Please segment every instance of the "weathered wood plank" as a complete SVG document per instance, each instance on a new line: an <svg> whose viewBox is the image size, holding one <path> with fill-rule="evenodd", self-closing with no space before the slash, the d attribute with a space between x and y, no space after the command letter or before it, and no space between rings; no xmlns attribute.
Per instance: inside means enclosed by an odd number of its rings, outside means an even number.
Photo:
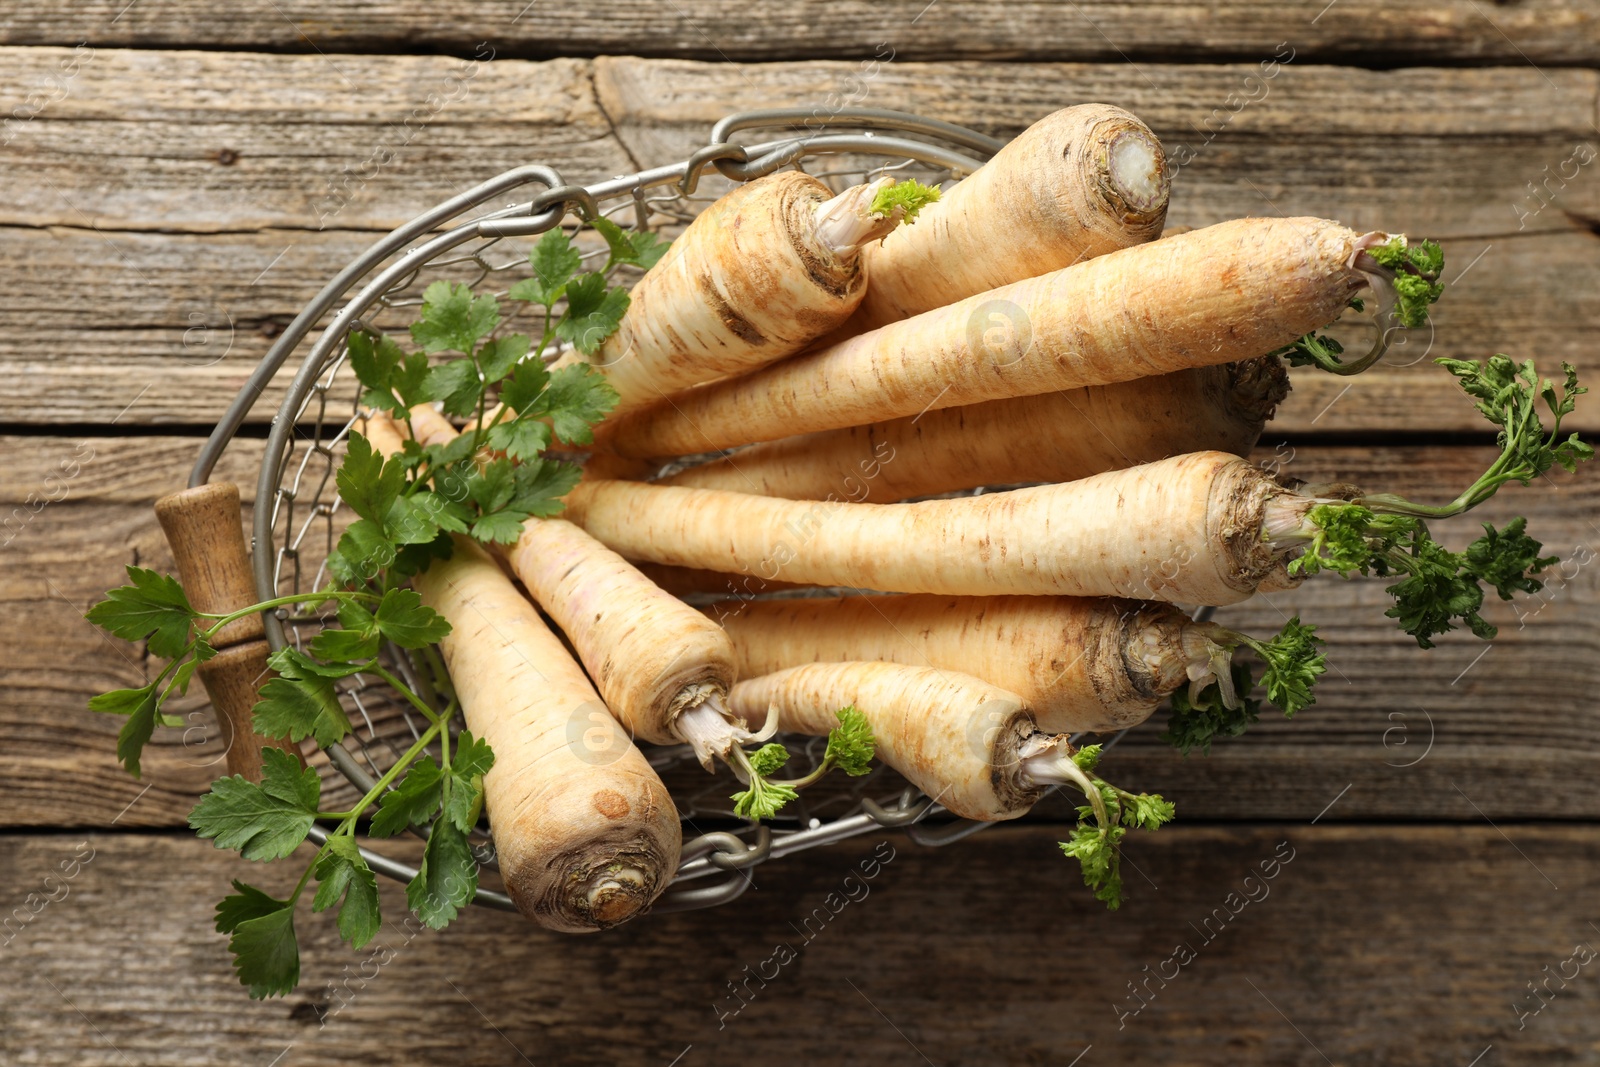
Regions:
<svg viewBox="0 0 1600 1067"><path fill-rule="evenodd" d="M299 915L303 985L286 999L253 1003L235 981L211 909L235 876L286 894L299 865L255 866L189 838L106 834L0 838L0 889L15 932L3 951L10 980L0 995L0 1047L8 1064L391 1064L835 1062L979 1064L1082 1062L1293 1065L1581 1062L1600 1040L1600 987L1589 967L1597 940L1580 888L1600 858L1596 827L1513 826L1475 827L1177 827L1129 840L1128 903L1113 913L1089 899L1049 827L998 829L938 852L919 848L898 835L869 838L758 868L755 888L734 905L710 912L653 916L593 938L559 938L509 915L473 909L440 934L403 925L403 892L391 882L380 891L389 921L366 951L350 953L327 915Z"/></svg>
<svg viewBox="0 0 1600 1067"><path fill-rule="evenodd" d="M0 424L207 425L218 417L286 323L326 280L370 243L368 234L339 231L304 233L270 230L256 233L176 236L142 233L99 234L75 229L42 230L0 229L0 282L11 297L0 310L0 372L10 384L0 399ZM1354 378L1338 378L1309 370L1295 371L1295 390L1280 409L1273 431L1297 434L1380 429L1475 431L1486 426L1447 374L1427 361L1431 357L1480 358L1496 351L1536 357L1547 374L1567 359L1592 376L1596 367L1588 325L1600 320L1600 240L1587 233L1568 232L1445 241L1453 285L1436 310L1434 327L1397 345L1380 368ZM278 376L251 413L250 422L263 425L275 415L298 360ZM1584 430L1600 429L1600 404L1582 403L1573 426ZM75 294L72 315L59 310L63 292Z"/></svg>
<svg viewBox="0 0 1600 1067"><path fill-rule="evenodd" d="M574 177L591 178L633 166L610 137L583 62L482 64L465 93L374 174L338 145L376 143L393 132L400 103L442 69L435 60L101 51L81 63L64 96L15 129L0 169L16 193L1 210L0 282L12 296L0 314L0 373L14 384L0 401L0 423L208 423L221 410L284 323L382 228L517 161L553 161ZM1584 222L1600 216L1600 186L1583 167L1542 210L1527 190L1591 136L1597 77L1593 72L1496 70L1364 72L1289 65L1179 174L1172 224L1198 224L1241 213L1308 212L1445 237L1454 289L1439 308L1434 339L1416 338L1382 372L1347 383L1308 374L1281 413L1280 428L1301 432L1380 429L1403 417L1412 429L1475 429L1476 419L1447 378L1411 361L1430 355L1480 356L1497 349L1587 365L1586 327L1600 312L1600 243ZM737 107L846 98L858 83L863 103L908 108L1007 134L1068 99L1120 99L1150 118L1174 145L1195 132L1255 66L1140 66L1151 82L1097 65L1010 66L1001 80L984 64L889 64L865 82L851 63L721 65L606 58L597 62L600 96L635 158L655 162L688 153L717 117ZM352 166L371 180L338 187L350 200L322 232L312 202ZM10 49L27 82L69 54L59 49ZM272 388L251 417L269 420L282 393ZM344 68L363 88L353 93L330 64ZM240 155L226 167L211 157L224 147ZM74 293L73 314L61 313L62 293Z"/></svg>
<svg viewBox="0 0 1600 1067"><path fill-rule="evenodd" d="M1201 65L1037 64L1005 68L1003 78L987 63L881 64L869 74L850 64L824 62L740 65L602 57L594 61L598 97L636 159L679 159L703 142L707 129L733 105L739 108L813 106L821 116L840 106L890 107L977 128L996 136L1010 137L1043 115L1078 100L1109 100L1132 111L1153 128L1178 164L1169 225L1201 225L1247 214L1312 214L1336 218L1358 228L1406 230L1437 237L1498 235L1523 230L1564 230L1574 225L1561 211L1594 219L1600 191L1584 163L1568 163L1566 181L1552 183L1542 212L1527 186L1557 172L1579 143L1597 142L1595 107L1600 75L1587 71L1405 69L1380 72L1337 70L1299 63L1278 63L1268 79L1257 64Z"/></svg>
<svg viewBox="0 0 1600 1067"><path fill-rule="evenodd" d="M491 63L429 56L384 57L28 48L6 50L7 82L0 99L8 118L0 120L0 178L12 192L0 208L0 224L193 231L293 228L392 229L442 200L517 165L540 162L586 179L634 170L619 148L593 96L589 62L578 60Z"/></svg>
<svg viewBox="0 0 1600 1067"><path fill-rule="evenodd" d="M1192 818L1311 817L1347 784L1355 783L1336 811L1346 817L1469 817L1453 782L1494 817L1571 817L1600 815L1600 790L1589 772L1597 729L1590 695L1600 680L1600 567L1600 488L1589 470L1574 479L1559 474L1529 490L1513 487L1480 510L1486 522L1522 514L1569 574L1538 599L1487 608L1503 635L1489 647L1461 634L1447 635L1432 652L1420 652L1381 615L1386 605L1379 583L1318 580L1295 592L1223 612L1224 623L1270 634L1294 611L1326 628L1332 665L1320 703L1293 722L1265 721L1239 742L1218 745L1211 758L1183 760L1158 741L1158 720L1131 734L1115 753L1119 777L1141 788L1160 788ZM8 696L0 706L0 772L9 784L0 805L0 825L105 825L152 783L118 825L168 826L182 822L193 800L216 774L220 748L196 695L181 710L196 713L188 729L161 730L147 755L145 783L129 779L113 759L117 721L84 710L92 693L142 681L148 668L140 648L102 638L80 615L134 563L166 569L171 563L148 504L163 491L182 483L197 440L146 437L89 440L93 452L74 479L58 480L61 460L84 456L77 441L58 438L0 438L0 453L16 457L0 474L0 517L10 516L0 580L0 687ZM1259 456L1310 482L1346 478L1432 500L1450 495L1489 460L1486 449L1279 448L1269 437ZM261 444L244 440L227 454L219 474L241 482L250 496ZM1459 520L1438 525L1439 534L1458 546L1476 532L1472 521ZM29 492L48 502L30 517Z"/></svg>
<svg viewBox="0 0 1600 1067"><path fill-rule="evenodd" d="M32 119L11 119L1 173L19 190L0 210L0 222L122 228L205 229L391 227L462 188L515 164L541 161L585 180L631 169L609 134L608 113L636 160L657 164L682 158L701 145L717 118L748 107L866 105L910 110L1007 136L1073 100L1108 99L1128 107L1158 130L1183 166L1171 222L1193 224L1262 211L1313 212L1441 237L1515 232L1523 200L1534 231L1567 228L1562 210L1600 218L1600 190L1576 161L1550 190L1555 205L1535 215L1528 185L1557 174L1577 143L1595 139L1596 72L1523 69L1355 71L1286 63L1264 80L1257 64L1183 65L1029 64L1006 68L1002 79L988 63L885 63L866 73L857 64L830 62L736 65L605 57L595 61L463 63L430 57L341 57L105 50L76 58L70 49L7 49L20 100L33 82L61 82ZM439 110L411 115L433 93ZM58 67L77 64L69 79Z"/></svg>
<svg viewBox="0 0 1600 1067"><path fill-rule="evenodd" d="M12 44L71 44L84 39L98 46L400 52L441 49L467 55L486 42L505 55L533 56L620 53L706 59L848 58L892 54L908 59L1068 59L1114 62L1125 59L1265 56L1285 40L1322 59L1360 64L1459 62L1591 63L1600 55L1594 11L1571 0L1547 0L1487 7L1457 0L1434 0L1400 9L1371 0L1349 0L1330 6L1243 0L1214 4L1109 0L985 3L981 0L801 1L776 7L717 0L686 6L635 0L596 0L581 16L519 0L451 1L425 8L394 2L284 0L280 3L240 5L226 12L194 0L144 0L130 9L117 0L92 0L67 8L15 5L0 16L0 41Z"/></svg>

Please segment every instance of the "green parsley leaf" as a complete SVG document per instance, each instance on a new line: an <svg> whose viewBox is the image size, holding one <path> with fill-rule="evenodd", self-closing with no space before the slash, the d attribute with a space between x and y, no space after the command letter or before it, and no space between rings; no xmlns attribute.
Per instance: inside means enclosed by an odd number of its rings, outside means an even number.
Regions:
<svg viewBox="0 0 1600 1067"><path fill-rule="evenodd" d="M1397 619L1401 628L1416 639L1420 648L1433 648L1431 637L1453 630L1452 619L1460 619L1481 639L1492 639L1498 630L1479 615L1484 595L1481 587L1473 576L1464 570L1462 557L1443 548L1423 530L1418 530L1394 561L1404 569L1404 578L1385 589L1394 599L1394 604L1385 612L1386 616Z"/></svg>
<svg viewBox="0 0 1600 1067"><path fill-rule="evenodd" d="M485 543L514 544L520 539L528 513L511 510L502 510L479 517L472 525L470 531L472 538Z"/></svg>
<svg viewBox="0 0 1600 1067"><path fill-rule="evenodd" d="M913 223L922 208L940 199L940 190L935 186L925 185L913 179L908 179L883 188L875 194L869 212L884 219L899 211L904 222Z"/></svg>
<svg viewBox="0 0 1600 1067"><path fill-rule="evenodd" d="M424 755L413 764L399 783L383 795L378 812L373 817L368 833L375 837L390 837L404 831L413 825L424 825L439 807L441 802L443 773L432 757Z"/></svg>
<svg viewBox="0 0 1600 1067"><path fill-rule="evenodd" d="M566 291L567 309L556 323L555 332L559 338L571 344L585 355L593 355L610 335L615 332L629 304L628 292L620 288L608 288L604 274L590 273L580 276L569 284Z"/></svg>
<svg viewBox="0 0 1600 1067"><path fill-rule="evenodd" d="M633 258L628 261L644 270L649 270L664 257L670 248L670 241L660 238L655 232L645 230L626 231L629 242L632 246Z"/></svg>
<svg viewBox="0 0 1600 1067"><path fill-rule="evenodd" d="M504 379L522 359L529 354L531 342L527 335L516 333L491 340L480 349L477 355L478 362L485 384L492 385Z"/></svg>
<svg viewBox="0 0 1600 1067"><path fill-rule="evenodd" d="M371 632L343 629L324 629L313 638L310 648L312 653L321 659L341 662L368 661L378 655L379 637L375 631Z"/></svg>
<svg viewBox="0 0 1600 1067"><path fill-rule="evenodd" d="M619 397L616 391L600 372L585 364L575 364L561 368L549 375L548 385L540 398L537 411L551 419L555 438L571 444L590 444L593 440L592 426L602 420L617 404Z"/></svg>
<svg viewBox="0 0 1600 1067"><path fill-rule="evenodd" d="M466 488L471 499L486 513L498 511L510 502L516 491L515 465L503 458L486 464L480 471L475 471L469 476Z"/></svg>
<svg viewBox="0 0 1600 1067"><path fill-rule="evenodd" d="M550 372L541 364L534 362L525 362L517 365L510 377L500 384L499 400L519 415L526 415L534 408L551 377Z"/></svg>
<svg viewBox="0 0 1600 1067"><path fill-rule="evenodd" d="M293 902L274 898L256 888L235 880L232 885L238 892L225 898L216 908L216 930L231 934L229 949L235 956L234 967L241 983L247 985L252 1000L290 993L299 982L299 954L293 923Z"/></svg>
<svg viewBox="0 0 1600 1067"><path fill-rule="evenodd" d="M564 296L567 284L581 267L581 253L571 245L569 237L561 229L552 229L543 235L530 254L530 265L534 273L534 278L519 281L510 288L508 295L513 299L527 301L551 307Z"/></svg>
<svg viewBox="0 0 1600 1067"><path fill-rule="evenodd" d="M1393 284L1397 295L1396 314L1404 328L1416 328L1427 322L1429 306L1439 300L1444 288L1438 281L1444 262L1442 250L1436 241L1427 240L1410 245L1404 237L1396 236L1384 245L1369 248L1365 251L1378 263L1394 272Z"/></svg>
<svg viewBox="0 0 1600 1067"><path fill-rule="evenodd" d="M559 514L564 508L563 497L577 485L582 475L582 469L573 463L550 460L537 460L519 464L515 470L516 491L507 506L511 510L536 517L549 517Z"/></svg>
<svg viewBox="0 0 1600 1067"><path fill-rule="evenodd" d="M268 661L280 675L269 680L260 690L261 700L254 706L253 721L255 731L268 738L286 738L297 743L308 736L315 737L318 746L324 748L336 743L350 732L350 723L339 701L331 678L315 673L304 659L296 660L290 653L292 649L286 648Z"/></svg>
<svg viewBox="0 0 1600 1067"><path fill-rule="evenodd" d="M335 551L327 560L328 570L339 582L353 585L375 580L381 571L395 561L397 548L394 542L385 535L380 524L368 519L361 519L350 525L342 535Z"/></svg>
<svg viewBox="0 0 1600 1067"><path fill-rule="evenodd" d="M431 370L431 364L426 353L408 353L391 376L391 383L400 400L401 406L395 413L403 417L410 408L425 401L426 383Z"/></svg>
<svg viewBox="0 0 1600 1067"><path fill-rule="evenodd" d="M836 711L836 717L840 724L829 732L824 759L850 776L860 776L871 772L870 764L875 754L875 738L864 714L851 705Z"/></svg>
<svg viewBox="0 0 1600 1067"><path fill-rule="evenodd" d="M354 838L335 834L328 839L315 862L314 874L320 883L312 905L313 912L324 911L340 903L337 924L341 937L355 949L363 948L375 936L381 925L379 897L375 875L363 857Z"/></svg>
<svg viewBox="0 0 1600 1067"><path fill-rule="evenodd" d="M219 778L199 801L189 816L189 825L203 839L215 838L216 847L237 850L246 860L261 861L281 859L291 854L311 831L320 797L320 782L314 768L301 769L298 758L275 747L263 747L263 781L258 785L240 776Z"/></svg>
<svg viewBox="0 0 1600 1067"><path fill-rule="evenodd" d="M1120 873L1120 844L1126 833L1126 828L1119 826L1102 828L1092 824L1080 824L1072 832L1068 841L1058 843L1063 854L1078 860L1081 866L1085 885L1093 889L1095 898L1105 903L1110 911L1121 907L1123 885ZM1080 813L1089 812L1089 808L1081 808Z"/></svg>
<svg viewBox="0 0 1600 1067"><path fill-rule="evenodd" d="M438 819L433 824L418 873L407 886L407 903L421 920L432 929L441 929L455 919L460 909L472 900L478 886L478 865L471 852L466 836L451 819Z"/></svg>
<svg viewBox="0 0 1600 1067"><path fill-rule="evenodd" d="M132 584L111 590L105 600L93 606L86 614L88 621L116 636L130 641L146 640L150 653L165 659L175 659L184 654L189 644L191 624L196 617L178 580L147 569L129 565L126 572Z"/></svg>
<svg viewBox="0 0 1600 1067"><path fill-rule="evenodd" d="M478 342L492 333L501 319L497 302L492 295L474 296L470 285L439 280L432 283L424 290L421 317L410 329L413 339L425 353L453 351L470 356Z"/></svg>
<svg viewBox="0 0 1600 1067"><path fill-rule="evenodd" d="M127 771L137 779L141 774L141 757L143 748L152 738L158 719L159 696L155 683L136 689L120 689L93 696L88 703L89 709L96 712L127 716L127 721L119 731L117 755Z"/></svg>
<svg viewBox="0 0 1600 1067"><path fill-rule="evenodd" d="M1250 646L1262 657L1267 666L1260 680L1266 691L1268 701L1280 708L1287 717L1316 702L1312 691L1318 677L1326 672L1326 656L1318 649L1326 643L1314 634L1317 627L1300 624L1299 616L1289 620L1273 639L1265 643L1249 642Z"/></svg>
<svg viewBox="0 0 1600 1067"><path fill-rule="evenodd" d="M408 588L395 588L386 592L380 602L375 617L375 626L384 638L403 648L419 649L438 642L451 631L450 624L433 609L424 605L419 594Z"/></svg>
<svg viewBox="0 0 1600 1067"><path fill-rule="evenodd" d="M602 217L594 220L592 226L606 240L609 250L609 260L606 270L617 264L626 263L638 266L647 270L664 256L669 247L669 242L663 241L650 231L625 230L611 220Z"/></svg>
<svg viewBox="0 0 1600 1067"><path fill-rule="evenodd" d="M1175 818L1175 805L1158 795L1148 794L1140 794L1136 796L1122 796L1122 823L1127 826L1153 831Z"/></svg>
<svg viewBox="0 0 1600 1067"><path fill-rule="evenodd" d="M1071 758L1078 767L1087 773L1093 772L1098 765L1103 753L1103 745L1095 744L1081 747L1074 751Z"/></svg>
<svg viewBox="0 0 1600 1067"><path fill-rule="evenodd" d="M514 420L497 425L489 431L488 440L490 447L503 452L512 459L528 461L537 459L542 451L551 444L551 429L549 425L535 418L518 417Z"/></svg>
<svg viewBox="0 0 1600 1067"><path fill-rule="evenodd" d="M776 743L768 743L749 755L750 769L751 773L765 777L774 773L785 765L790 758L790 753L783 745Z"/></svg>
<svg viewBox="0 0 1600 1067"><path fill-rule="evenodd" d="M790 801L797 799L798 793L795 788L781 783L770 782L760 777L752 777L748 788L732 795L735 815L753 820L770 819Z"/></svg>
<svg viewBox="0 0 1600 1067"><path fill-rule="evenodd" d="M395 460L386 461L362 434L352 432L349 436L345 458L335 476L336 485L341 499L357 515L383 527L395 503L405 486L406 476L403 465Z"/></svg>
<svg viewBox="0 0 1600 1067"><path fill-rule="evenodd" d="M347 350L351 367L358 379L366 387L360 402L374 409L388 412L403 417L409 405L395 395L397 371L401 372L401 385L410 385L403 372L406 355L388 335L375 335L362 331L353 331L347 339Z"/></svg>
<svg viewBox="0 0 1600 1067"><path fill-rule="evenodd" d="M454 544L449 534L443 532L431 542L402 546L388 571L388 578L391 583L399 582L426 569L435 560L447 560L452 556Z"/></svg>
<svg viewBox="0 0 1600 1067"><path fill-rule="evenodd" d="M469 832L476 823L482 788L481 779L494 764L494 755L488 743L475 738L469 731L464 731L457 741L442 798L441 816L452 823L463 833Z"/></svg>
<svg viewBox="0 0 1600 1067"><path fill-rule="evenodd" d="M181 695L186 694L188 685L199 666L216 655L216 650L203 640L196 637L192 650L193 655L182 662L174 673L172 687Z"/></svg>
<svg viewBox="0 0 1600 1067"><path fill-rule="evenodd" d="M1516 592L1532 594L1540 591L1544 585L1534 577L1547 567L1559 562L1559 556L1540 557L1541 543L1525 534L1526 518L1514 518L1501 532L1489 523L1482 524L1486 534L1470 544L1463 555L1464 569L1476 579L1493 587L1502 600L1511 600Z"/></svg>
<svg viewBox="0 0 1600 1067"><path fill-rule="evenodd" d="M1180 688L1170 696L1171 715L1161 739L1178 748L1186 757L1195 747L1208 755L1213 740L1220 737L1238 737L1259 720L1259 704L1248 696L1252 688L1252 676L1248 666L1236 661L1230 666L1234 688L1239 697L1239 707L1231 709L1224 704L1219 686L1213 681L1200 693L1198 703L1191 703L1187 688Z"/></svg>
<svg viewBox="0 0 1600 1067"><path fill-rule="evenodd" d="M465 417L476 412L485 386L473 361L461 359L443 363L430 368L421 393L424 401L442 401L441 407L444 413Z"/></svg>

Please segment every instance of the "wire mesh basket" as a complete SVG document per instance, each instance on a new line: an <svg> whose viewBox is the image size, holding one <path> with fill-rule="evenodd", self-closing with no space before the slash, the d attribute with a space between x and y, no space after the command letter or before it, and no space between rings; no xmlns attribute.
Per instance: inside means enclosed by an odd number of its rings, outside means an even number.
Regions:
<svg viewBox="0 0 1600 1067"><path fill-rule="evenodd" d="M555 227L566 225L587 257L603 260L606 252L591 222L603 216L628 229L661 230L669 236L734 185L790 167L806 170L838 190L887 173L939 185L971 173L1004 143L967 129L904 113L873 109L772 109L732 115L713 126L708 144L681 162L586 185L569 184L555 169L533 164L512 169L432 209L382 239L337 274L281 334L219 422L196 463L189 485L201 486L269 383L311 337L270 430L255 494L252 568L260 600L315 590L325 583L325 563L347 518L335 493L334 476L356 417L359 385L345 358L347 336L354 329L391 331L407 325L426 285L437 279L468 283L476 292L504 297L511 284L527 274L532 239ZM724 904L750 885L750 869L762 862L883 828L904 827L922 845L945 845L989 825L963 821L916 825L943 809L888 771L878 771L812 803L803 797L771 825L749 824L733 816L728 777L703 775L688 745L647 748L646 755L659 772L694 769L671 780L700 783L674 792L686 832L679 870L654 910L684 910ZM355 730L327 752L329 768L365 794L426 728L392 689L375 677L357 675L342 682L339 694ZM307 644L323 625L317 616L280 609L264 621L271 649ZM418 693L430 694L426 676L401 649L384 649L385 664ZM416 868L362 848L372 869L400 881L415 877ZM473 837L475 855L487 871L497 871L492 837L482 825ZM797 767L821 760L822 739L792 738ZM475 903L514 911L509 895L482 884ZM700 832L702 819L735 828ZM732 139L747 130L767 140Z"/></svg>

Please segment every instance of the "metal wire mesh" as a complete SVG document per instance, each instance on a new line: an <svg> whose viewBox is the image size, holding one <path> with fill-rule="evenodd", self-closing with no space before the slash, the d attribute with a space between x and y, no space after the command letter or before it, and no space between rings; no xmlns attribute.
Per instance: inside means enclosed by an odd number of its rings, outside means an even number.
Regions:
<svg viewBox="0 0 1600 1067"><path fill-rule="evenodd" d="M715 126L709 144L681 163L585 186L567 185L553 169L532 165L508 172L445 203L380 241L333 279L285 331L219 424L195 468L190 484L201 484L269 381L318 327L273 424L256 492L254 568L262 599L313 590L326 584L325 562L349 519L334 490L334 477L356 415L360 387L345 361L345 339L353 328L401 332L413 318L427 284L444 278L503 299L513 282L526 275L533 239L553 226L566 225L588 266L605 259L608 249L591 222L604 216L626 229L652 229L670 237L734 185L788 166L806 170L839 190L889 171L930 184L944 184L978 167L1001 143L972 131L896 112L846 108L832 114L779 110L734 115ZM681 869L656 910L704 907L732 900L749 885L748 869L766 860L889 826L907 826L922 844L943 845L977 831L983 824L914 825L943 810L890 772L881 770L814 799L803 796L770 827L742 823L732 812L729 775L673 774L693 764L689 746L645 748L651 764L680 785L675 795L686 831ZM395 691L376 678L358 675L341 682L340 697L356 729L328 753L327 786L338 789L337 774L365 793L427 728ZM272 647L306 644L324 625L321 616L282 610L266 621ZM433 701L429 672L400 649L386 648L384 663L426 700ZM821 739L789 738L797 768L810 769L822 756ZM486 203L524 185L543 186L533 200L475 215ZM375 871L408 880L414 868L363 849ZM481 827L473 842L483 867L495 871L492 837ZM730 139L746 129L782 130L778 139L748 145ZM476 902L510 909L510 898L486 883ZM630 285L639 271L624 263L612 282ZM509 326L530 309L511 301ZM709 822L730 827L701 832Z"/></svg>

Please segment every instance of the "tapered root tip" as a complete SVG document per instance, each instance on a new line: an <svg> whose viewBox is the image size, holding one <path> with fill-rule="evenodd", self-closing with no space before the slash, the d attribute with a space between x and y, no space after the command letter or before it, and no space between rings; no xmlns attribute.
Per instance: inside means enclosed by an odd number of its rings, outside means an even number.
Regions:
<svg viewBox="0 0 1600 1067"><path fill-rule="evenodd" d="M601 928L617 925L631 918L649 903L654 880L645 872L633 866L618 866L595 874L575 895L582 897L582 910Z"/></svg>
<svg viewBox="0 0 1600 1067"><path fill-rule="evenodd" d="M1168 201L1170 182L1161 145L1149 133L1141 129L1124 129L1113 138L1107 149L1107 185L1133 213L1153 214L1164 209Z"/></svg>

